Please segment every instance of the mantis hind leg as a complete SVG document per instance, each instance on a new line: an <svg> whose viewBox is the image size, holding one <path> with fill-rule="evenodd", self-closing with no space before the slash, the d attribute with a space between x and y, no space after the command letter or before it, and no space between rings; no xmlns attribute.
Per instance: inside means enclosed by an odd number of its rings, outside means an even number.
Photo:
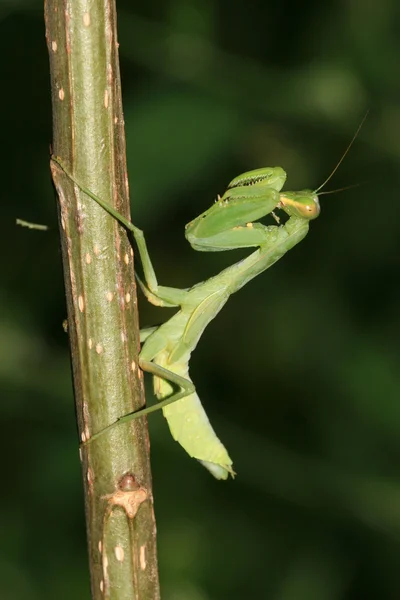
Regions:
<svg viewBox="0 0 400 600"><path fill-rule="evenodd" d="M143 371L148 372L167 381L180 389L161 401L153 405L127 414L121 417L100 431L91 436L87 441L82 444L84 446L108 432L116 426L147 415L160 409L164 408L169 405L190 395L195 392L195 386L191 381L172 372L167 369L149 361L139 360L140 367Z"/></svg>

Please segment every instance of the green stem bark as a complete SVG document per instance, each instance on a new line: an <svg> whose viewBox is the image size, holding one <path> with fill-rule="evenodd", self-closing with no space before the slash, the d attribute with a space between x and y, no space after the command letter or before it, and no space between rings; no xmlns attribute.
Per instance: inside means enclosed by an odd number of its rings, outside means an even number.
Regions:
<svg viewBox="0 0 400 600"><path fill-rule="evenodd" d="M57 191L74 389L80 439L84 442L123 415L144 405L141 371L137 368L139 345L137 308L132 251L126 233L117 222L80 191L56 165L52 163L53 180ZM45 0L46 37L50 59L53 117L53 151L77 179L129 218L129 200L117 41L115 0ZM132 600L153 600L159 598L156 546L156 531L153 507L147 421L143 418L119 426L81 448L92 592L92 599Z"/></svg>

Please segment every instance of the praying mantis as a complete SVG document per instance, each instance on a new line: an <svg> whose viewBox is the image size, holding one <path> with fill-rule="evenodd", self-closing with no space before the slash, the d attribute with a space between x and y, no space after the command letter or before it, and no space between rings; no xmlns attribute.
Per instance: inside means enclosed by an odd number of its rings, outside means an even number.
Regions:
<svg viewBox="0 0 400 600"><path fill-rule="evenodd" d="M147 248L143 232L106 202L94 194L67 171L59 158L52 158L81 191L101 206L134 236L143 267L144 281L135 273L143 293L152 304L164 307L178 307L178 312L160 326L145 329L140 332L141 349L139 359L140 369L152 373L154 380L154 391L159 403L124 416L90 438L89 443L116 425L162 409L173 437L190 456L198 460L215 478L224 480L235 475L228 452L213 430L189 375L189 360L204 330L224 306L230 296L255 277L270 267L307 235L310 221L319 216L320 208L317 193L310 190L295 192L281 192L287 177L285 171L279 167L255 169L233 179L222 196L206 211L185 226L185 237L195 250L215 252L241 248L256 248L249 256L225 269L220 273L187 289L159 286ZM271 213L278 225L264 225L256 220ZM281 210L289 217L285 223L280 225L274 210Z"/></svg>

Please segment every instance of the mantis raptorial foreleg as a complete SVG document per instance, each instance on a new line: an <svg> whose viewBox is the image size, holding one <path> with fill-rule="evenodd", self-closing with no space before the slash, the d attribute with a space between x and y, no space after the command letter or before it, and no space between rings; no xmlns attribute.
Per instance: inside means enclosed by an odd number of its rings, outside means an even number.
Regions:
<svg viewBox="0 0 400 600"><path fill-rule="evenodd" d="M239 248L256 247L250 256L226 269L219 274L188 289L180 290L159 285L148 252L143 232L112 207L78 182L63 166L59 159L52 159L59 165L84 194L93 199L133 234L137 244L143 268L145 282L137 279L148 300L157 306L180 307L176 314L159 327L144 331L141 337L143 344L139 359L140 366L154 376L155 393L159 401L157 405L123 416L117 421L91 437L90 442L108 431L117 424L131 420L162 408L173 436L191 456L197 458L218 480L233 475L232 462L225 448L215 434L189 377L189 359L207 325L219 312L230 296L258 274L270 267L307 235L310 220L319 216L319 205L317 195L311 191L281 193L286 177L285 172L280 167L259 169L245 173L231 181L227 190L209 209L186 226L185 235L194 249L204 251L221 251ZM283 210L289 217L285 224L267 226L253 221L271 213L277 209ZM173 386L178 386L180 391L174 391Z"/></svg>

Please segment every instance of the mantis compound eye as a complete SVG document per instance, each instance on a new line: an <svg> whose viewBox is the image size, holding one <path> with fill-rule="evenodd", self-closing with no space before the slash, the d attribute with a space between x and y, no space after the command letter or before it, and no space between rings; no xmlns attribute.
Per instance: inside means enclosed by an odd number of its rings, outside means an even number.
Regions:
<svg viewBox="0 0 400 600"><path fill-rule="evenodd" d="M304 215L310 219L314 219L318 217L320 213L320 206L319 201L317 197L314 197L311 202L308 202L301 205L301 209Z"/></svg>

